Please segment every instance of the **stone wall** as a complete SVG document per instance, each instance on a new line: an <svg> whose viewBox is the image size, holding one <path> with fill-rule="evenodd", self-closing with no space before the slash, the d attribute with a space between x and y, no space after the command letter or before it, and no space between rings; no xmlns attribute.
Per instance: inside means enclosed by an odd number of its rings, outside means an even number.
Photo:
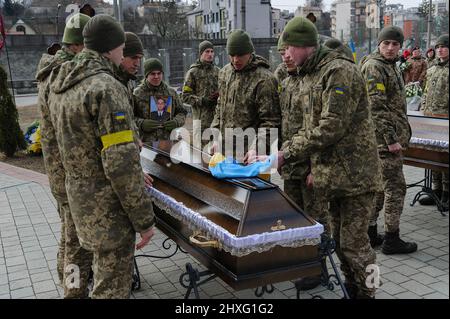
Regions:
<svg viewBox="0 0 450 319"><path fill-rule="evenodd" d="M36 84L34 79L38 63L42 55L50 44L58 40L55 36L47 35L9 35L6 39L9 58L11 66L11 70L14 83L14 87L18 93L25 93L36 91ZM176 86L180 86L183 81L184 74L189 64L193 62L198 56L198 46L201 40L167 40L154 36L146 35L141 37L145 50L145 57L156 57L161 59L166 64L170 64L166 74L171 85ZM256 53L270 60L273 68L279 63L279 57L277 53L272 47L276 46L277 39L253 39ZM217 65L222 66L228 62L225 48L226 44L226 40L211 40L216 46ZM5 47L0 54L0 63L7 69L8 68Z"/></svg>

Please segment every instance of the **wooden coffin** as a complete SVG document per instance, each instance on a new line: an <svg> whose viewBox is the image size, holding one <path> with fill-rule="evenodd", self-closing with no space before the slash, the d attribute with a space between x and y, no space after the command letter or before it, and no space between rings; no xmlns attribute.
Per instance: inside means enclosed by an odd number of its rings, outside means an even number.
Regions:
<svg viewBox="0 0 450 319"><path fill-rule="evenodd" d="M449 123L448 118L427 117L416 113L409 112L408 118L412 131L412 137L408 148L404 153L404 164L439 171L448 171L449 165L449 151L448 147L449 135Z"/></svg>
<svg viewBox="0 0 450 319"><path fill-rule="evenodd" d="M162 141L151 146L145 146L141 152L142 168L154 178L154 208L157 219L157 227L198 260L203 265L218 276L235 290L257 287L272 283L295 279L306 276L320 275L321 271L318 247L319 239L314 237L309 244L292 247L270 245L270 249L260 247L259 251L235 252L216 238L206 230L192 225L189 219L176 216L156 200L156 192L173 200L186 211L192 211L199 215L195 218L204 218L205 223L232 235L235 243L242 239L251 238L256 234L272 235L283 234L290 230L308 229L321 226L306 214L275 185L258 178L220 180L213 177L208 169L207 161L201 159L203 154L182 141L173 146L171 142ZM173 159L182 156L189 152L190 160L185 158L178 162Z"/></svg>

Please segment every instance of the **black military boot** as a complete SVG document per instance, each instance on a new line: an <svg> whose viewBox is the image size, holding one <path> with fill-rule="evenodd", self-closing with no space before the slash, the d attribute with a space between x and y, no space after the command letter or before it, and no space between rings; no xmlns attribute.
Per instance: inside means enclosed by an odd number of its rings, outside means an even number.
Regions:
<svg viewBox="0 0 450 319"><path fill-rule="evenodd" d="M351 299L356 299L356 298L358 294L358 287L356 285L346 282L344 282L344 285L347 291L350 300ZM341 299L345 299L345 296L344 298Z"/></svg>
<svg viewBox="0 0 450 319"><path fill-rule="evenodd" d="M399 238L399 230L398 230L394 232L386 232L384 240L382 246L382 253L387 255L394 254L406 254L414 252L417 250L417 244L412 242L406 242Z"/></svg>
<svg viewBox="0 0 450 319"><path fill-rule="evenodd" d="M419 203L424 206L429 206L436 205L436 204L432 197L428 195L424 196L419 199ZM436 193L437 198L441 198L443 192L441 191L443 190L437 189L439 190L434 190L435 195Z"/></svg>
<svg viewBox="0 0 450 319"><path fill-rule="evenodd" d="M373 225L375 226L369 226L368 231L370 242L371 247L373 248L382 244L384 239L384 236L380 234L377 233L377 225Z"/></svg>
<svg viewBox="0 0 450 319"><path fill-rule="evenodd" d="M444 191L442 192L441 201L444 213L445 212L449 211L449 193L448 191Z"/></svg>

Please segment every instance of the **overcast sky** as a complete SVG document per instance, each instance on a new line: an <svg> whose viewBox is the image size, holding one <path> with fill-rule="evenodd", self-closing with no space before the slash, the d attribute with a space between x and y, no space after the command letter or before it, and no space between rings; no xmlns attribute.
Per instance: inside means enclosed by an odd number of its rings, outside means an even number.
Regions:
<svg viewBox="0 0 450 319"><path fill-rule="evenodd" d="M306 0L271 0L272 6L276 8L282 9L286 9L290 11L295 11L296 8L300 5L304 5L305 1ZM387 4L398 3L402 3L405 7L406 8L412 7L416 7L423 1L419 0L387 0ZM324 0L325 8L323 8L327 11L328 11L333 0Z"/></svg>

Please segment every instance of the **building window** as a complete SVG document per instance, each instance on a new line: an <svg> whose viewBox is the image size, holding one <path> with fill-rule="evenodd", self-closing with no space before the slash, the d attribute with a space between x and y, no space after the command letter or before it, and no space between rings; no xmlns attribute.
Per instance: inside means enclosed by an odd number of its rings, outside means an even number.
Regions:
<svg viewBox="0 0 450 319"><path fill-rule="evenodd" d="M16 31L19 32L23 32L24 36L26 34L26 30L24 26L20 25L16 27Z"/></svg>
<svg viewBox="0 0 450 319"><path fill-rule="evenodd" d="M219 14L220 13L216 12L216 22L219 22Z"/></svg>
<svg viewBox="0 0 450 319"><path fill-rule="evenodd" d="M214 20L215 16L213 13L211 16L211 23L214 23L215 22L215 18Z"/></svg>

